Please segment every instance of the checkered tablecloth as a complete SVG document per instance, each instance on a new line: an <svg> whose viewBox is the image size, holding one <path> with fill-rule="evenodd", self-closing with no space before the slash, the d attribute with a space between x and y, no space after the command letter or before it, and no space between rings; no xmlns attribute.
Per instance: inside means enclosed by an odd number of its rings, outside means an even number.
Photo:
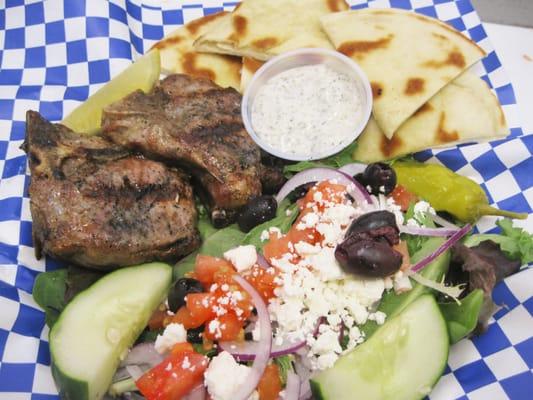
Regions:
<svg viewBox="0 0 533 400"><path fill-rule="evenodd" d="M34 278L39 272L59 268L59 264L49 259L38 261L34 258L31 235L31 220L27 190L29 179L25 155L19 148L24 138L25 112L30 109L37 110L50 120L59 120L164 35L189 20L224 9L231 10L237 3L218 0L135 1L131 0L50 0L44 1L0 0L0 368L0 400L57 399L57 393L50 374L50 360L44 316L31 297ZM355 7L393 7L409 9L446 21L476 41L487 51L488 55L474 70L494 88L502 104L512 130L509 139L484 144L464 145L457 148L419 153L418 158L442 163L482 184L492 203L501 208L531 213L533 206L533 136L521 130L512 87L469 0L373 0L350 2ZM533 399L533 269L526 269L498 286L494 294L495 302L502 306L486 334L473 340L464 340L452 348L447 371L431 395L430 399ZM482 233L494 229L494 219L486 218L477 227ZM523 225L533 232L532 215Z"/></svg>

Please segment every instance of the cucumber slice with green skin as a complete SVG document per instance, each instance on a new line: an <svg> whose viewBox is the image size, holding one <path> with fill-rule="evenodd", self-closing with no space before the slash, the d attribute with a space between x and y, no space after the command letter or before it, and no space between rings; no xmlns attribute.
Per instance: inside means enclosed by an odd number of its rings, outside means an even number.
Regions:
<svg viewBox="0 0 533 400"><path fill-rule="evenodd" d="M387 318L391 318L400 313L411 303L424 294L431 293L432 289L428 287L411 280L412 285L412 289L402 294L396 294L393 290L385 293L379 304L378 309L386 314ZM435 281L440 281L447 272L449 266L451 255L450 251L446 251L423 269L420 273L425 278ZM423 246L411 259L411 263L414 264L431 254L444 243L445 239L436 237L429 239ZM367 338L371 336L380 326L374 321L369 321L361 327Z"/></svg>
<svg viewBox="0 0 533 400"><path fill-rule="evenodd" d="M151 263L132 267L122 268L103 277L93 285L76 296L63 311L50 332L50 346L53 376L62 398L76 400L97 400L102 398L107 391L120 360L143 330L153 312L161 303L167 294L172 278L172 269L169 265L161 263Z"/></svg>
<svg viewBox="0 0 533 400"><path fill-rule="evenodd" d="M355 399L374 400L415 400L424 398L442 375L446 365L449 349L449 338L445 321L433 296L424 294L404 309L402 313L386 322L368 341L358 346L351 352L341 357L332 368L321 372L310 381L315 399L328 400L351 400Z"/></svg>

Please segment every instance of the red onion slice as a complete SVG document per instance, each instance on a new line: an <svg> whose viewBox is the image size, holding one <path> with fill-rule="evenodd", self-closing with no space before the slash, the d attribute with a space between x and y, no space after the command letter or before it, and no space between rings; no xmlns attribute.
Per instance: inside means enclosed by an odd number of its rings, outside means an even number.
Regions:
<svg viewBox="0 0 533 400"><path fill-rule="evenodd" d="M413 235L425 236L440 237L448 237L452 235L460 230L460 228L453 229L449 228L432 228L420 227L405 225L401 225L399 228L401 233Z"/></svg>
<svg viewBox="0 0 533 400"><path fill-rule="evenodd" d="M241 362L248 361L253 361L256 357L258 350L261 345L260 342L250 341L246 341L244 342L219 342L218 345L220 351L226 351L233 355L236 360ZM302 342L290 343L282 343L281 345L273 344L272 345L270 357L278 357L289 354L293 354L306 345L306 341L300 341Z"/></svg>
<svg viewBox="0 0 533 400"><path fill-rule="evenodd" d="M301 383L299 391L299 400L308 400L312 398L312 392L309 379L304 379Z"/></svg>
<svg viewBox="0 0 533 400"><path fill-rule="evenodd" d="M181 399L183 400L205 400L207 396L207 392L206 388L202 383L196 387L188 394Z"/></svg>
<svg viewBox="0 0 533 400"><path fill-rule="evenodd" d="M248 376L245 382L237 391L232 398L238 400L247 400L256 388L264 372L269 360L272 346L272 332L271 323L268 312L267 307L259 293L242 277L234 274L233 278L251 297L257 311L258 319L260 326L260 345L257 351L256 356Z"/></svg>
<svg viewBox="0 0 533 400"><path fill-rule="evenodd" d="M257 253L257 264L262 268L266 270L267 269L271 267L271 265L268 261L261 253Z"/></svg>
<svg viewBox="0 0 533 400"><path fill-rule="evenodd" d="M331 168L312 168L301 172L295 175L288 181L284 185L276 196L278 204L282 202L293 190L302 185L312 182L318 182L328 180L335 180L340 184L346 185L348 194L350 194L358 204L366 202L371 204L371 199L367 191L350 175L341 171Z"/></svg>
<svg viewBox="0 0 533 400"><path fill-rule="evenodd" d="M125 368L133 379L135 381L137 381L144 373L142 369L137 365L127 365Z"/></svg>
<svg viewBox="0 0 533 400"><path fill-rule="evenodd" d="M461 228L460 227L435 214L432 214L428 213L429 217L437 224L443 226L441 227L459 230Z"/></svg>
<svg viewBox="0 0 533 400"><path fill-rule="evenodd" d="M349 174L350 176L354 176L365 171L367 164L359 163L351 163L346 165L339 168L339 171Z"/></svg>
<svg viewBox="0 0 533 400"><path fill-rule="evenodd" d="M125 359L121 362L121 366L146 364L153 367L161 363L164 359L164 357L156 351L155 347L153 342L145 342L137 345L130 350Z"/></svg>
<svg viewBox="0 0 533 400"><path fill-rule="evenodd" d="M291 371L287 371L287 378L285 390L285 393L283 397L284 400L298 400L300 393L300 380L297 374Z"/></svg>
<svg viewBox="0 0 533 400"><path fill-rule="evenodd" d="M471 224L466 224L465 226L455 233L433 253L427 257L423 259L409 269L413 272L417 272L425 267L440 255L444 252L450 248L456 243L472 229Z"/></svg>

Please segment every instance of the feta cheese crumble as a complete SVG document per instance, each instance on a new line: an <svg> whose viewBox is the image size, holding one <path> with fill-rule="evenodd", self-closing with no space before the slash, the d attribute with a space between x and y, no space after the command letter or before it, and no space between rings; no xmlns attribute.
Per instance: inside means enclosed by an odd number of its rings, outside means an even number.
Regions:
<svg viewBox="0 0 533 400"><path fill-rule="evenodd" d="M187 332L182 324L174 323L170 323L165 329L163 333L157 336L154 347L157 352L161 354L164 354L168 352L173 348L176 343L182 343L187 341Z"/></svg>
<svg viewBox="0 0 533 400"><path fill-rule="evenodd" d="M233 400L235 394L238 389L246 380L250 372L251 368L241 364L237 363L233 357L229 352L223 351L212 359L204 375L204 383L212 400ZM256 391L247 400L259 399Z"/></svg>
<svg viewBox="0 0 533 400"><path fill-rule="evenodd" d="M223 255L226 260L232 263L236 270L240 273L244 272L252 268L252 267L257 261L257 252L255 246L251 245L246 245L244 246L239 246L225 252Z"/></svg>

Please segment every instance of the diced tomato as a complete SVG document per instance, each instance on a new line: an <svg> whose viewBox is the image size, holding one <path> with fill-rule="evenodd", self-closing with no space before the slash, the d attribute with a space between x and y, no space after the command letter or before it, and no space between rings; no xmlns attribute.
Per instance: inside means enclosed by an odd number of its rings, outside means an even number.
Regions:
<svg viewBox="0 0 533 400"><path fill-rule="evenodd" d="M321 195L321 200L325 202L341 203L345 200L346 190L346 186L341 184L335 184L328 181L322 181L315 186L311 188L303 199L302 204L302 208L306 208L308 204L316 202L315 199L315 193L319 192ZM319 210L323 209L323 206L318 205Z"/></svg>
<svg viewBox="0 0 533 400"><path fill-rule="evenodd" d="M287 235L290 241L293 245L297 243L302 241L311 244L315 244L321 240L321 235L313 228L308 228L300 230L296 228L296 225L294 225L290 230Z"/></svg>
<svg viewBox="0 0 533 400"><path fill-rule="evenodd" d="M280 258L285 254L289 252L289 244L292 240L286 235L281 235L280 237L275 233L270 235L269 240L265 244L263 248L263 255L269 260Z"/></svg>
<svg viewBox="0 0 533 400"><path fill-rule="evenodd" d="M168 316L168 315L164 307L159 307L152 315L148 323L148 326L150 330L157 330L162 329L165 325L165 320Z"/></svg>
<svg viewBox="0 0 533 400"><path fill-rule="evenodd" d="M275 283L275 279L278 275L278 271L274 268L269 268L267 271L263 268L258 266L254 266L251 270L250 274L246 278L251 285L256 289L263 299L267 304L270 299L275 297L274 290L279 285Z"/></svg>
<svg viewBox="0 0 533 400"><path fill-rule="evenodd" d="M411 265L410 261L410 257L407 245L408 244L404 241L400 241L398 244L393 246L393 249L397 251L402 254L402 263L399 270L403 271L407 270L410 266Z"/></svg>
<svg viewBox="0 0 533 400"><path fill-rule="evenodd" d="M174 345L171 351L171 354L178 354L188 352L194 352L194 349L192 345L188 342L181 342Z"/></svg>
<svg viewBox="0 0 533 400"><path fill-rule="evenodd" d="M204 373L208 365L208 358L195 352L188 348L184 348L183 351L172 352L164 361L148 371L144 374L136 381L136 385L142 394L149 400L176 400L187 394L195 387L202 382Z"/></svg>
<svg viewBox="0 0 533 400"><path fill-rule="evenodd" d="M400 185L397 185L390 195L394 199L395 203L399 205L404 213L408 209L411 203L415 203L418 201L418 197L414 194L410 192L404 187Z"/></svg>
<svg viewBox="0 0 533 400"><path fill-rule="evenodd" d="M186 306L189 311L192 318L196 321L201 321L203 323L210 319L214 318L216 315L214 308L216 304L216 298L213 294L209 293L190 293L185 297L186 301Z"/></svg>
<svg viewBox="0 0 533 400"><path fill-rule="evenodd" d="M232 341L238 339L243 327L243 323L233 312L229 312L213 320L217 322L217 328L213 330L210 329L211 323L207 324L204 334L204 338L211 340Z"/></svg>
<svg viewBox="0 0 533 400"><path fill-rule="evenodd" d="M172 318L170 322L182 324L185 329L191 329L200 327L205 321L204 319L197 317L192 316L190 312L186 306L182 306Z"/></svg>
<svg viewBox="0 0 533 400"><path fill-rule="evenodd" d="M260 381L257 388L259 395L259 400L277 400L282 389L281 381L278 366L275 364L269 364L266 368Z"/></svg>
<svg viewBox="0 0 533 400"><path fill-rule="evenodd" d="M207 289L213 282L228 282L232 280L232 277L235 271L229 262L221 258L204 255L198 255L196 258L194 274L195 279L199 280Z"/></svg>

